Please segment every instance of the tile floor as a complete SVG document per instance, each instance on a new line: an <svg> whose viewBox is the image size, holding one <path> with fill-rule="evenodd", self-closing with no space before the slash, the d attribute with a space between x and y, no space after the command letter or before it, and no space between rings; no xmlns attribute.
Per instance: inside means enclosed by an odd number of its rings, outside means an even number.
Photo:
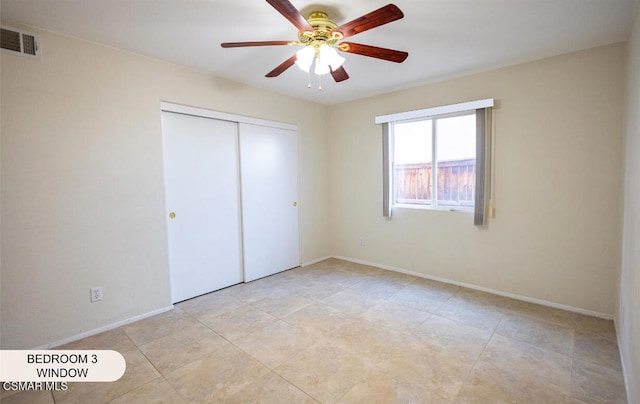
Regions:
<svg viewBox="0 0 640 404"><path fill-rule="evenodd" d="M128 370L116 383L75 383L63 392L3 392L2 403L180 403L184 402L285 403L626 403L624 384L612 322L522 302L371 267L332 259L310 266L292 270L246 284L241 284L178 304L174 310L61 347L67 349L115 349L125 356Z"/></svg>

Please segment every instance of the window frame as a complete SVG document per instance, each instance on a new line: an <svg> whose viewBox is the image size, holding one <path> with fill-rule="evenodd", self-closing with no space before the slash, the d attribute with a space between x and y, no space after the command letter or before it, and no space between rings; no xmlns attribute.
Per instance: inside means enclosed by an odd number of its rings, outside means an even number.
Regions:
<svg viewBox="0 0 640 404"><path fill-rule="evenodd" d="M476 116L477 109L471 109L445 113L423 117L416 117L408 119L389 122L390 151L389 155L390 161L390 201L391 208L395 207L405 209L419 209L445 211L475 212L475 200L473 206L460 206L438 205L438 155L437 138L438 134L437 125L437 120L466 116ZM431 121L431 145L432 155L431 162L432 166L431 173L431 181L432 187L430 204L412 203L396 203L395 192L395 125L417 122ZM474 157L477 165L477 157L474 153ZM474 139L476 135L474 130Z"/></svg>

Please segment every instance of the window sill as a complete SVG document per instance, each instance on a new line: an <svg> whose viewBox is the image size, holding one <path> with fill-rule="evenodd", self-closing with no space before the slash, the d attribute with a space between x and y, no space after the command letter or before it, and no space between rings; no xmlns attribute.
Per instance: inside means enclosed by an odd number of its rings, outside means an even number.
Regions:
<svg viewBox="0 0 640 404"><path fill-rule="evenodd" d="M422 205L414 204L394 204L392 208L420 210L443 211L456 212L473 213L475 208L469 207L461 207L439 206Z"/></svg>

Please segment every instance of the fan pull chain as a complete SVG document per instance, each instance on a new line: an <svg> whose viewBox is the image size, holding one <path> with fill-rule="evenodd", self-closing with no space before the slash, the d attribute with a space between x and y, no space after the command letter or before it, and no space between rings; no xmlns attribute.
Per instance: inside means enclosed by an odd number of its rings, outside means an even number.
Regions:
<svg viewBox="0 0 640 404"><path fill-rule="evenodd" d="M311 82L311 75L310 71L306 73L308 73L308 84L307 88L311 89L310 88L312 87Z"/></svg>
<svg viewBox="0 0 640 404"><path fill-rule="evenodd" d="M322 91L322 85L321 83L322 79L321 81L322 76L320 75L318 75L318 91Z"/></svg>

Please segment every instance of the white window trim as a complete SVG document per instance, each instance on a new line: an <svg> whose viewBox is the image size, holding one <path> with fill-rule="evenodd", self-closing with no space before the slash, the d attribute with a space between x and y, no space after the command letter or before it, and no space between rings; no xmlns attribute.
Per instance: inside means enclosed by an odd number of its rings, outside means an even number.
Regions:
<svg viewBox="0 0 640 404"><path fill-rule="evenodd" d="M421 118L426 118L453 113L479 109L481 108L494 107L494 99L491 98L455 104L405 112L391 114L378 116L375 117L375 124L389 123L393 122L411 120Z"/></svg>

